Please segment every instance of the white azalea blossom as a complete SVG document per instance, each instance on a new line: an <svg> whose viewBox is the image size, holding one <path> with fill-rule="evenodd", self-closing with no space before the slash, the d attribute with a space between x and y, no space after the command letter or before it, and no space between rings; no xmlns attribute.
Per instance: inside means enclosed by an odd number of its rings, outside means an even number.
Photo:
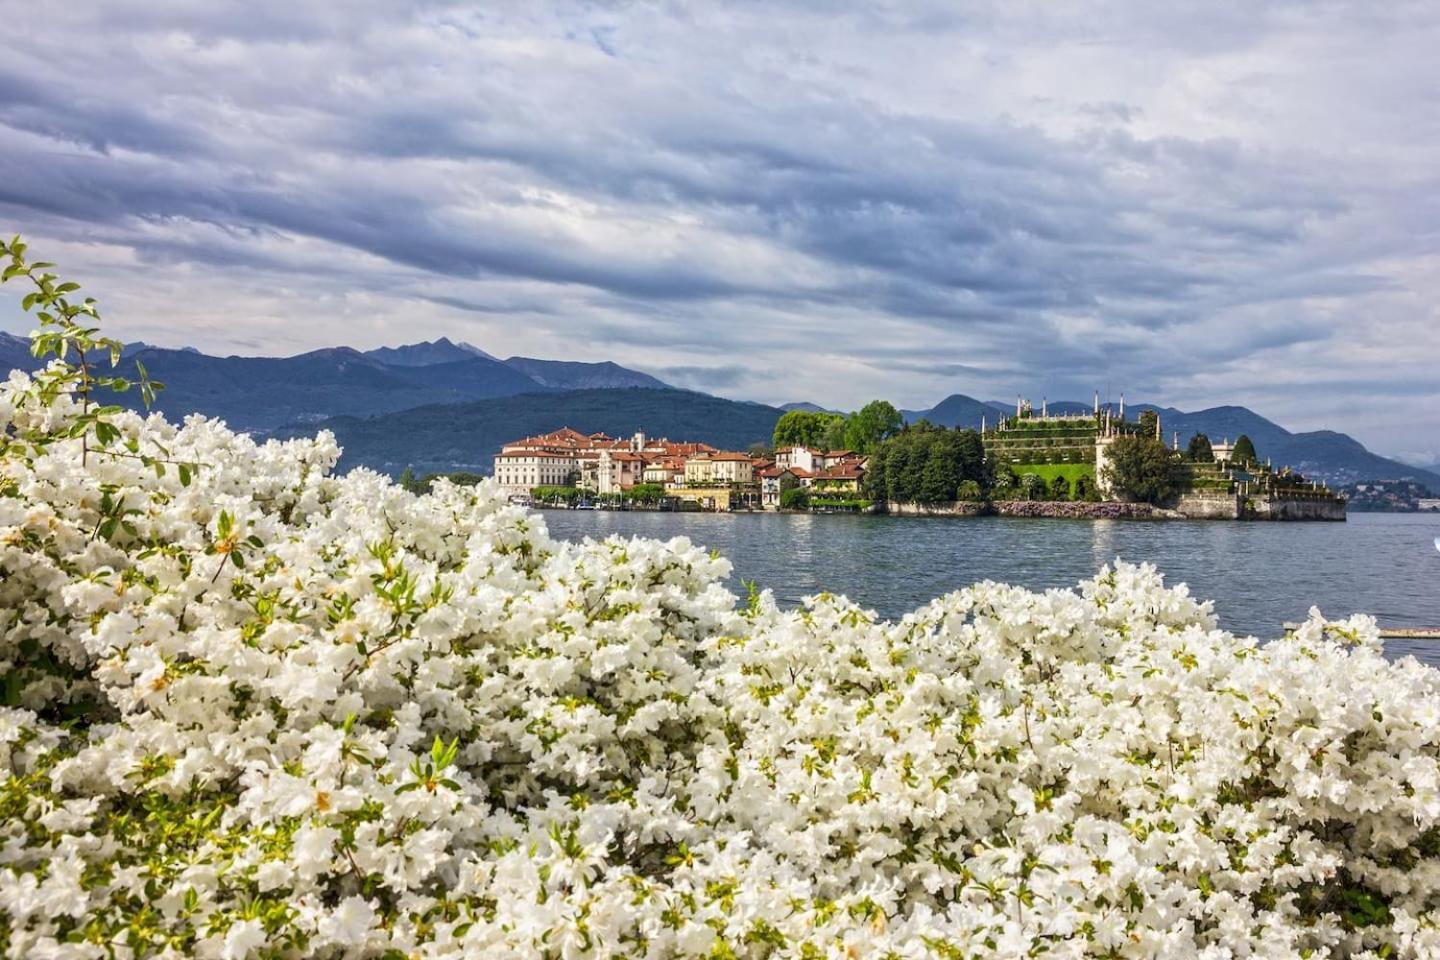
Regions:
<svg viewBox="0 0 1440 960"><path fill-rule="evenodd" d="M1145 566L1116 564L1073 590L1036 593L988 581L948 595L892 623L828 594L787 611L766 592L742 603L723 586L729 564L685 540L554 542L541 517L506 503L490 482L414 496L366 469L337 476L334 438L260 443L211 421L118 413L108 418L137 456L110 455L61 436L83 411L71 395L46 398L18 372L0 387L0 437L54 436L40 448L6 438L0 473L0 776L0 954L17 957L567 957L1162 957L1440 957L1440 674L1412 660L1386 661L1370 618L1328 622L1317 612L1292 636L1265 645L1218 630L1211 609ZM100 532L119 504L126 522Z"/></svg>

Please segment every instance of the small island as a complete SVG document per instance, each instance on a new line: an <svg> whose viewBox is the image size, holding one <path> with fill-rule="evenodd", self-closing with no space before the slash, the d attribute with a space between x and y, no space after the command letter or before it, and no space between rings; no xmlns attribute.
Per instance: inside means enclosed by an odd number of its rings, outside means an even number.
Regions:
<svg viewBox="0 0 1440 960"><path fill-rule="evenodd" d="M1178 433L1167 447L1160 415L1150 408L1129 420L1122 395L1118 406L1100 403L1097 393L1092 411L1055 413L1018 398L1015 412L970 428L944 428L922 420L908 424L890 403L876 400L852 414L796 410L781 416L771 441L744 452L719 450L705 443L653 438L640 431L627 439L566 428L506 443L494 459L494 478L512 499L532 505L569 508L848 513L959 517L992 514L1025 517L1244 520L1345 520L1347 502L1323 484L1263 460L1248 437L1218 440L1196 433L1182 450Z"/></svg>

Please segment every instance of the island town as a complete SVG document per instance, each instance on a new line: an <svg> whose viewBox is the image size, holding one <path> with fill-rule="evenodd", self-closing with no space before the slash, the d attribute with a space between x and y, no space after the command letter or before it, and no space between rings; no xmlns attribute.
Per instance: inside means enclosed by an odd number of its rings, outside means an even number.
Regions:
<svg viewBox="0 0 1440 960"><path fill-rule="evenodd" d="M902 423L894 408L880 400L851 415L791 411L777 425L773 442L744 451L723 450L702 442L651 437L639 430L628 438L566 428L505 443L494 459L494 478L513 501L544 507L713 511L773 511L948 516L1004 515L1037 517L1199 519L1345 520L1345 500L1323 485L1261 458L1247 437L1213 439L1197 433L1183 448L1178 433L1166 443L1160 415L1152 409L1127 419L1122 398L1117 410L1097 398L1092 411L1056 413L1017 399L1015 412L967 429Z"/></svg>

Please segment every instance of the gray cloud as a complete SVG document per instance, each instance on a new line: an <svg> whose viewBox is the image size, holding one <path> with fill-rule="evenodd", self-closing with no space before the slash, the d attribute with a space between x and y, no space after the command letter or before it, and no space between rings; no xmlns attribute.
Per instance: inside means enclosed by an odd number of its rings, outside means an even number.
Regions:
<svg viewBox="0 0 1440 960"><path fill-rule="evenodd" d="M737 364L705 367L697 366L680 366L659 368L656 373L662 378L673 385L708 391L717 390L727 390L743 386L749 381L756 379L757 373L763 376L774 376L774 371L757 371L753 368Z"/></svg>
<svg viewBox="0 0 1440 960"><path fill-rule="evenodd" d="M0 53L0 226L22 231L103 299L122 335L218 350L301 350L343 341L362 347L447 334L474 340L493 353L618 360L696 387L772 402L802 397L845 408L879 395L918 408L949 394L1083 396L1105 383L1181 406L1243 401L1292 426L1349 428L1384 449L1427 449L1440 443L1440 404L1396 426L1380 406L1393 392L1422 399L1439 355L1440 100L1431 92L1440 14L1432 5L1329 2L1158 4L1097 0L1044 11L1009 3L737 4L655 8L616 4L389 5L219 4L76 0L62 30L40 17L9 17Z"/></svg>

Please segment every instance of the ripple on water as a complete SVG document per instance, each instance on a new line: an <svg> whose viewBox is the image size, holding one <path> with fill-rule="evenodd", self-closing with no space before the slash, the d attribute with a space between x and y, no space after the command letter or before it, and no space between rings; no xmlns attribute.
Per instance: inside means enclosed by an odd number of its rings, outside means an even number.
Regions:
<svg viewBox="0 0 1440 960"><path fill-rule="evenodd" d="M1440 556L1433 544L1440 531L1440 514L1353 514L1347 523L1280 523L1100 521L985 518L962 519L758 514L687 514L646 512L546 511L544 520L554 536L567 539L613 534L662 538L684 535L725 555L733 563L732 587L752 578L787 603L821 591L843 593L887 618L898 617L942 593L988 578L1036 589L1072 586L1114 559L1154 563L1172 583L1188 583L1194 596L1214 600L1222 627L1262 637L1277 636L1283 623L1304 619L1313 604L1330 618L1368 612L1390 627L1440 627ZM1392 656L1412 655L1440 667L1440 642L1396 640L1386 646Z"/></svg>

